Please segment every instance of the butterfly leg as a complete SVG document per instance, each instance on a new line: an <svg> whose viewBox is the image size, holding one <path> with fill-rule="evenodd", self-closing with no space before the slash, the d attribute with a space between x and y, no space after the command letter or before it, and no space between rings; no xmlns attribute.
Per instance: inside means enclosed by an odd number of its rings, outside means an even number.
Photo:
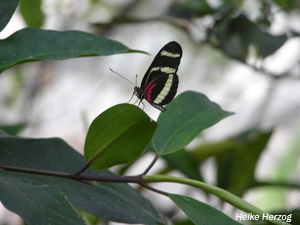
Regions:
<svg viewBox="0 0 300 225"><path fill-rule="evenodd" d="M132 104L135 105L136 104L139 99L138 99Z"/></svg>
<svg viewBox="0 0 300 225"><path fill-rule="evenodd" d="M125 103L129 103L132 99L134 94L133 93L129 101Z"/></svg>
<svg viewBox="0 0 300 225"><path fill-rule="evenodd" d="M143 105L143 110L144 112L145 104L141 101L140 101Z"/></svg>
<svg viewBox="0 0 300 225"><path fill-rule="evenodd" d="M138 107L141 103L143 106L143 111L145 107L145 105L142 101L141 99L138 104Z"/></svg>

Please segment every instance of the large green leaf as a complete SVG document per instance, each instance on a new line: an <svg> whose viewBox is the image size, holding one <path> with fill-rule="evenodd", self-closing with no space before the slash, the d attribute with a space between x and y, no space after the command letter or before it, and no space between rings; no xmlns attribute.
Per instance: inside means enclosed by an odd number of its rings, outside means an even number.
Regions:
<svg viewBox="0 0 300 225"><path fill-rule="evenodd" d="M46 225L51 224L56 225L60 224L65 225L73 225L75 224L82 225L86 224L84 220L81 216L69 202L66 197L62 192L62 191L55 187L46 185L32 185L21 181L19 176L14 173L3 171L5 170L0 169L0 198L2 203L5 207L21 216L28 225Z"/></svg>
<svg viewBox="0 0 300 225"><path fill-rule="evenodd" d="M90 167L97 170L102 170L118 164L130 163L141 154L149 143L158 125L155 121L151 120L146 113L136 106L129 104L121 104L113 107L100 114L92 123L89 128L84 147L84 152L86 163L93 159Z"/></svg>
<svg viewBox="0 0 300 225"><path fill-rule="evenodd" d="M206 204L189 197L183 196L181 195L169 194L169 196L174 203L183 211L194 224L201 225L237 225L241 223L239 223L216 209Z"/></svg>
<svg viewBox="0 0 300 225"><path fill-rule="evenodd" d="M152 205L152 204L141 196L138 191L126 184L116 183L96 183L96 185L89 185L74 180L15 172L9 172L12 176L16 176L21 181L31 185L49 185L57 187L65 194L72 205L81 210L101 218L105 220L126 223L155 224L157 220L158 222L165 223L158 211ZM12 165L49 170L68 172L76 172L85 166L85 162L83 156L81 155L60 139L56 138L46 139L32 139L11 137L0 131L0 164ZM109 171L96 171L89 168L85 173L91 174L108 175L114 175Z"/></svg>
<svg viewBox="0 0 300 225"><path fill-rule="evenodd" d="M41 4L42 4L41 0L21 0L19 5L20 11L28 27L31 27L38 28L42 26L44 22L44 14L41 9Z"/></svg>
<svg viewBox="0 0 300 225"><path fill-rule="evenodd" d="M187 91L177 96L167 107L168 110L165 113L161 113L157 121L160 125L155 133L153 140L153 144L154 148L159 155L169 154L183 148L187 145L203 130L212 126L224 118L233 114L233 113L222 110L220 106L215 103L210 101L205 95L197 92Z"/></svg>
<svg viewBox="0 0 300 225"><path fill-rule="evenodd" d="M0 73L16 65L28 62L47 60L63 60L76 57L95 56L107 56L121 53L134 52L119 42L118 42L96 35L79 31L63 31L65 32L50 30L44 30L33 28L26 28L16 32L7 38L0 41Z"/></svg>
<svg viewBox="0 0 300 225"><path fill-rule="evenodd" d="M1 0L0 3L0 32L4 29L10 20L16 9L19 2L19 0Z"/></svg>

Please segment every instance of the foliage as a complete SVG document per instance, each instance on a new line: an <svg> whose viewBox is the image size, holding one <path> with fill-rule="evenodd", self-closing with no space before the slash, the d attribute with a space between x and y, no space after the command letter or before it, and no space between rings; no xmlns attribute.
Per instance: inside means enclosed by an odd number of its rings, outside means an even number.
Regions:
<svg viewBox="0 0 300 225"><path fill-rule="evenodd" d="M88 224L97 224L99 220L127 223L158 224L167 224L165 217L155 206L159 203L152 203L127 183L135 183L145 188L169 198L188 216L184 224L240 224L217 209L190 197L166 192L152 188L149 184L156 182L168 182L188 185L216 196L238 209L261 216L265 212L241 199L244 193L253 188L266 185L300 189L300 185L293 183L270 183L257 181L254 176L257 163L271 138L273 131L261 131L255 127L227 140L199 146L189 151L185 148L204 130L212 126L233 113L224 110L217 104L211 101L203 94L193 91L186 91L178 95L167 107L167 112L161 113L156 123L138 107L128 104L122 104L114 106L101 113L91 124L85 140L84 157L60 138L38 139L15 136L26 124L0 125L0 200L4 206L22 217L27 224ZM153 20L163 21L179 28L190 36L187 24L191 24L194 19L209 16L214 18L212 25L204 29L206 35L201 44L207 44L221 51L230 58L246 64L251 48L255 49L257 59L263 59L275 52L293 36L298 36L298 32L290 31L289 34L272 35L265 30L272 22L269 8L275 6L286 12L292 9L297 1L264 1L261 6L261 15L254 21L241 11L242 0L221 1L218 7L212 7L204 0L175 1L168 8L168 18L139 19L123 16L117 17L104 24L93 25L104 30L120 24L147 22ZM21 13L29 27L18 31L7 38L0 41L0 73L21 64L37 61L55 61L81 57L102 56L135 52L140 54L144 52L131 49L120 43L95 34L78 31L60 31L40 29L45 17L40 9L41 1L33 1L33 12L25 0L21 0L20 5ZM156 152L156 157L146 170L134 176L117 175L108 170L113 166L126 163L130 163L122 168L123 173L146 151ZM215 186L204 183L202 175L198 168L207 158L215 157L217 164L217 181ZM12 16L19 2L15 0L1 0L0 5L0 31L4 29ZM148 172L160 157L166 161L168 167L158 175L148 176ZM179 171L187 177L181 178L162 175L175 170ZM293 223L297 223L297 212L296 208L293 212ZM285 224L281 221L268 220L272 224ZM257 66L249 65L258 70Z"/></svg>

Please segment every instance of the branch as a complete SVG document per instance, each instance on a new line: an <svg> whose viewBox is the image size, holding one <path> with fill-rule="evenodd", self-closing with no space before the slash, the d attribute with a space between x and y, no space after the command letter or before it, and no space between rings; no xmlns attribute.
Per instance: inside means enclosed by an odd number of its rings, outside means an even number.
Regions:
<svg viewBox="0 0 300 225"><path fill-rule="evenodd" d="M129 176L107 175L100 175L86 174L82 174L76 175L76 173L74 173L58 171L45 170L32 168L15 166L0 164L0 168L1 168L7 171L11 171L28 173L40 175L51 176L56 177L67 178L80 181L84 180L87 181L96 181L109 182L130 183L139 183L143 182L142 179L142 175L133 176Z"/></svg>
<svg viewBox="0 0 300 225"><path fill-rule="evenodd" d="M15 166L0 164L0 168L7 171L21 172L26 173L41 175L47 176L58 177L76 180L80 182L82 182L86 184L92 184L88 182L91 181L105 182L124 183L135 183L140 185L147 189L152 191L163 195L168 196L168 193L158 190L146 184L143 180L145 176L146 175L142 174L134 176L129 176L107 175L97 175L77 173L64 172L60 171L55 171L39 169L24 167Z"/></svg>

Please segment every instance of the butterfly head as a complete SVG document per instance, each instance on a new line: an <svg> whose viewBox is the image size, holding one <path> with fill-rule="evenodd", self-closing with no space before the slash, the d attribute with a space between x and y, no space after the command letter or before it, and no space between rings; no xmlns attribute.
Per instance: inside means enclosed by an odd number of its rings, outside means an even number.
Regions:
<svg viewBox="0 0 300 225"><path fill-rule="evenodd" d="M138 86L136 86L135 85L133 94L139 98L140 99L144 99L144 94Z"/></svg>

